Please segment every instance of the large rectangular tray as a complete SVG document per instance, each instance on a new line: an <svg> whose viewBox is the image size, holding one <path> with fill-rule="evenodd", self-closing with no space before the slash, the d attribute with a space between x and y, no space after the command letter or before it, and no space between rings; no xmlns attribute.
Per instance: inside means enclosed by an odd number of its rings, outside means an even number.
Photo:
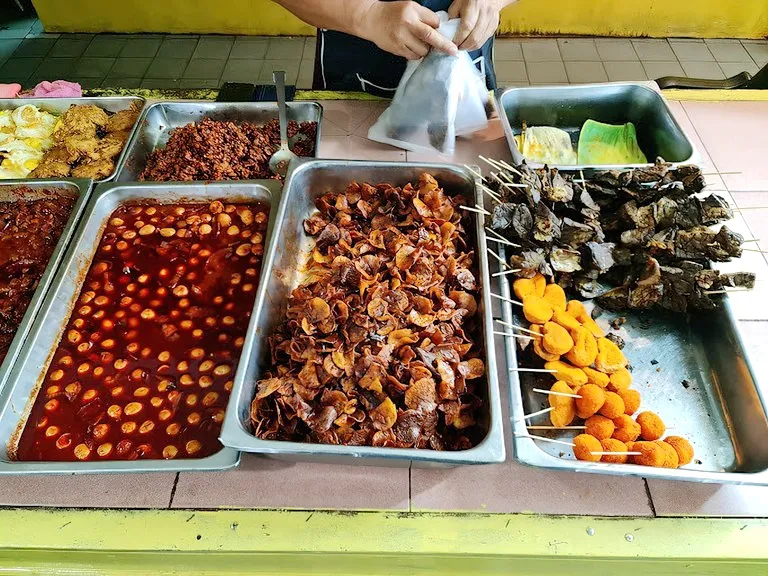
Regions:
<svg viewBox="0 0 768 576"><path fill-rule="evenodd" d="M677 469L657 468L628 464L595 463L576 460L568 446L522 437L528 432L522 416L549 406L547 396L532 391L533 386L548 389L555 380L548 374L521 373L510 371L518 365L515 338L505 338L509 374L511 423L515 458L522 463L539 467L602 474L716 483L768 485L768 408L766 391L757 381L727 298L717 310L686 315L660 311L604 313L596 320L604 330L616 333L626 341L624 352L633 368L633 385L642 395L641 410L653 410L670 426L666 434L682 436L691 441L695 451L694 462ZM521 324L520 311L504 301L502 308L503 321ZM509 276L501 276L501 294L507 298L513 298ZM560 432L551 434L539 431L534 434L569 441L575 433ZM609 328L610 322L620 315L628 320L618 330ZM550 424L546 414L530 420L531 424Z"/></svg>
<svg viewBox="0 0 768 576"><path fill-rule="evenodd" d="M167 203L205 203L224 197L230 200L260 201L270 205L270 216L265 242L269 240L274 223L275 206L279 193L279 184L275 181L240 181L220 183L139 183L127 184L109 183L98 187L88 205L83 218L30 332L26 345L19 355L5 388L0 395L0 474L98 473L206 470L218 470L236 466L239 461L239 452L226 447L210 457L196 459L73 462L22 462L10 460L8 450L9 442L17 441L21 428L27 417L80 292L85 277L111 213L125 202L149 201Z"/></svg>
<svg viewBox="0 0 768 576"><path fill-rule="evenodd" d="M87 203L92 185L91 180L71 179L63 180L10 180L0 181L0 202L20 199L33 200L44 198L43 190L62 190L64 194L71 194L77 198L67 223L54 250L9 348L7 355L0 365L0 392L3 388L28 335L38 311L48 290ZM29 188L33 192L22 195L12 192L21 188Z"/></svg>
<svg viewBox="0 0 768 576"><path fill-rule="evenodd" d="M548 86L499 89L495 94L497 108L515 165L525 160L517 146L514 136L520 133L524 121L528 126L553 126L564 130L570 134L576 146L579 131L587 119L612 124L634 123L639 144L646 156L649 164L605 165L552 165L559 168L572 170L589 167L603 169L613 169L648 166L659 156L674 164L699 162L701 158L689 138L678 124L667 103L659 92L641 84L633 83L609 83L562 86ZM543 164L527 161L530 166L538 167Z"/></svg>
<svg viewBox="0 0 768 576"><path fill-rule="evenodd" d="M246 121L261 125L278 117L277 103L251 102L238 103L191 101L169 101L156 103L148 106L139 120L137 133L131 141L127 154L118 168L117 181L136 181L144 168L149 154L156 149L165 146L173 129L207 118L230 121ZM323 111L321 104L313 102L288 102L287 107L287 116L289 121L313 121L317 123L317 131L315 143L315 155L319 149Z"/></svg>
<svg viewBox="0 0 768 576"><path fill-rule="evenodd" d="M92 97L70 98L35 98L13 99L0 99L0 110L11 110L26 104L31 104L42 110L58 115L64 114L71 105L96 105L110 112L116 112L128 109L133 102L139 102L143 110L145 102L144 98L132 96L122 96L118 97ZM112 180L117 174L136 131L138 120L131 129L131 133L120 154L115 161L115 167L112 173L106 177L95 182L99 183Z"/></svg>
<svg viewBox="0 0 768 576"><path fill-rule="evenodd" d="M440 452L429 450L363 447L262 440L252 436L249 423L250 405L254 395L256 381L262 376L269 353L267 339L284 316L286 298L302 279L299 271L315 243L304 233L303 220L316 211L314 200L330 190L344 190L350 182L388 182L396 186L416 181L421 173L430 172L449 193L463 192L465 197L480 202L482 193L476 184L475 177L467 168L442 164L314 160L291 164L277 216L277 224L267 252L264 269L270 271L269 278L265 276L259 289L244 348L248 352L241 357L220 438L225 445L244 451L266 454L290 460L300 460L394 466L430 466L502 462L505 458L498 378L494 347L490 296L487 288L489 284L489 268L485 250L477 250L483 298L478 308L483 317L483 340L486 352L488 423L488 433L479 445L469 450L457 452ZM475 227L470 232L478 246L485 246L483 223L474 217Z"/></svg>

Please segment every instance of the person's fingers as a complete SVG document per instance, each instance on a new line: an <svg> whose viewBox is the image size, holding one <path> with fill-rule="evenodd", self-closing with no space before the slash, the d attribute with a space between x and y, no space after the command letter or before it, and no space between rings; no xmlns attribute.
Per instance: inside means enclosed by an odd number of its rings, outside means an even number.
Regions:
<svg viewBox="0 0 768 576"><path fill-rule="evenodd" d="M459 0L455 0L450 6L448 10L448 15L450 19L454 19L460 17L461 13L462 4Z"/></svg>
<svg viewBox="0 0 768 576"><path fill-rule="evenodd" d="M461 46L477 27L482 24L479 20L479 12L476 5L471 5L469 9L464 11L461 15L461 22L456 34L454 37L454 42L457 46Z"/></svg>
<svg viewBox="0 0 768 576"><path fill-rule="evenodd" d="M433 11L419 4L413 4L417 12L419 20L434 29L437 29L440 25L440 19L438 15Z"/></svg>
<svg viewBox="0 0 768 576"><path fill-rule="evenodd" d="M424 24L423 24L415 28L414 32L417 38L423 42L436 49L447 53L453 55L457 54L458 50L456 44L449 40L434 29Z"/></svg>
<svg viewBox="0 0 768 576"><path fill-rule="evenodd" d="M458 44L461 50L473 51L481 48L485 43L496 31L496 24L493 18L490 18L482 22L472 30L472 31L462 42Z"/></svg>
<svg viewBox="0 0 768 576"><path fill-rule="evenodd" d="M411 59L416 59L425 57L429 53L430 46L420 40L416 36L412 36L405 41L405 45L408 50L416 56Z"/></svg>

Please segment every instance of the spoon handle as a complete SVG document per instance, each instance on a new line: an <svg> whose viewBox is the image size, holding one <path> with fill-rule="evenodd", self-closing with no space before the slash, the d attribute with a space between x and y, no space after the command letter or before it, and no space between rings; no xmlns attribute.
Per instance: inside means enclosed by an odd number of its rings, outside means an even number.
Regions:
<svg viewBox="0 0 768 576"><path fill-rule="evenodd" d="M281 140L281 150L289 150L288 144L287 127L287 113L285 91L285 71L273 71L273 79L276 89L278 104L279 119Z"/></svg>

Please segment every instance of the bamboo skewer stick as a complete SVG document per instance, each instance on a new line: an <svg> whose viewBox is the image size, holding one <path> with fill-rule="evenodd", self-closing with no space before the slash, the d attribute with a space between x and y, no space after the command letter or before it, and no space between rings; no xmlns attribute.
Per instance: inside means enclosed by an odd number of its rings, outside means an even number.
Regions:
<svg viewBox="0 0 768 576"><path fill-rule="evenodd" d="M500 171L504 169L503 167L494 160L485 157L479 154L479 158L494 168L495 168Z"/></svg>
<svg viewBox="0 0 768 576"><path fill-rule="evenodd" d="M638 456L643 454L641 452L629 451L625 452L617 451L591 451L590 454L597 456Z"/></svg>
<svg viewBox="0 0 768 576"><path fill-rule="evenodd" d="M493 229L486 226L485 228L486 232L487 232L499 239L499 241L508 242L510 241L508 240L499 233L494 230ZM509 243L514 247L521 247L521 246L513 243Z"/></svg>
<svg viewBox="0 0 768 576"><path fill-rule="evenodd" d="M495 277L507 275L520 272L522 270L520 269L511 269L513 270L509 270L497 272L492 274L493 277Z"/></svg>
<svg viewBox="0 0 768 576"><path fill-rule="evenodd" d="M753 289L747 288L734 287L729 289L713 290L703 291L703 294L708 295L725 294L733 292L743 292L750 291Z"/></svg>
<svg viewBox="0 0 768 576"><path fill-rule="evenodd" d="M497 239L499 238L489 237L491 238L486 238L487 240L501 244L507 245L513 247L514 247L518 248L522 246L515 244L507 240Z"/></svg>
<svg viewBox="0 0 768 576"><path fill-rule="evenodd" d="M528 184L518 183L514 182L509 176L502 172L503 173L491 173L491 175L495 177L499 182L501 184L507 187L516 188L528 188ZM508 181L506 182L501 180L500 176L502 176Z"/></svg>
<svg viewBox="0 0 768 576"><path fill-rule="evenodd" d="M529 425L526 429L533 430L585 430L587 426L565 426L559 427L555 426L535 425Z"/></svg>
<svg viewBox="0 0 768 576"><path fill-rule="evenodd" d="M473 168L467 164L463 164L465 165L463 166L476 176L483 182L487 182L487 180L483 177L481 173L477 171Z"/></svg>
<svg viewBox="0 0 768 576"><path fill-rule="evenodd" d="M495 298L520 306L524 306L521 302L502 296L496 294L491 292L490 295L493 297L497 297Z"/></svg>
<svg viewBox="0 0 768 576"><path fill-rule="evenodd" d="M534 393L535 392L549 395L566 397L575 398L581 398L581 396L576 394L567 393L541 389L537 388L533 388Z"/></svg>
<svg viewBox="0 0 768 576"><path fill-rule="evenodd" d="M496 161L498 162L506 169L516 174L521 177L524 175L521 172L511 165L504 161Z"/></svg>
<svg viewBox="0 0 768 576"><path fill-rule="evenodd" d="M535 337L542 337L542 335L538 333L521 327L508 322L502 321L504 320L495 319L496 322L502 325L515 329L519 330L525 333L529 333Z"/></svg>
<svg viewBox="0 0 768 576"><path fill-rule="evenodd" d="M472 212L480 214L489 216L491 215L489 212L482 208L478 207L472 207L460 205L459 208Z"/></svg>
<svg viewBox="0 0 768 576"><path fill-rule="evenodd" d="M759 253L764 254L768 253L768 251L752 248L742 248L742 251Z"/></svg>
<svg viewBox="0 0 768 576"><path fill-rule="evenodd" d="M541 415L546 414L554 410L554 407L549 407L523 416L520 420L525 420Z"/></svg>
<svg viewBox="0 0 768 576"><path fill-rule="evenodd" d="M576 447L574 443L561 440L558 440L541 436L529 434L515 434L515 436L523 438L527 438L564 445L572 447Z"/></svg>
<svg viewBox="0 0 768 576"><path fill-rule="evenodd" d="M480 184L481 190L491 197L492 200L499 204L503 203L502 202L501 198L494 192L489 188L486 186L482 184Z"/></svg>
<svg viewBox="0 0 768 576"><path fill-rule="evenodd" d="M545 373L557 373L556 370L545 369L531 368L515 367L517 368L511 368L509 372L524 372Z"/></svg>
<svg viewBox="0 0 768 576"><path fill-rule="evenodd" d="M497 261L505 268L511 270L512 268L503 258L490 248L486 248L487 251L496 258Z"/></svg>
<svg viewBox="0 0 768 576"><path fill-rule="evenodd" d="M494 329L493 334L503 336L529 340L533 340L534 338L530 336L519 334L512 333L508 332L496 331Z"/></svg>

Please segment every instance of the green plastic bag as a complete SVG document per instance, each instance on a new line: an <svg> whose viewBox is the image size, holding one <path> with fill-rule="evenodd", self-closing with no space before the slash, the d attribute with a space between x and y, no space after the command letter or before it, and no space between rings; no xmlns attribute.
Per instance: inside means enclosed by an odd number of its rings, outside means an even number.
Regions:
<svg viewBox="0 0 768 576"><path fill-rule="evenodd" d="M647 163L646 157L638 145L635 126L630 122L623 125L612 125L599 122L590 119L585 122L580 133L578 145L578 163L584 165L606 165L643 164Z"/></svg>

